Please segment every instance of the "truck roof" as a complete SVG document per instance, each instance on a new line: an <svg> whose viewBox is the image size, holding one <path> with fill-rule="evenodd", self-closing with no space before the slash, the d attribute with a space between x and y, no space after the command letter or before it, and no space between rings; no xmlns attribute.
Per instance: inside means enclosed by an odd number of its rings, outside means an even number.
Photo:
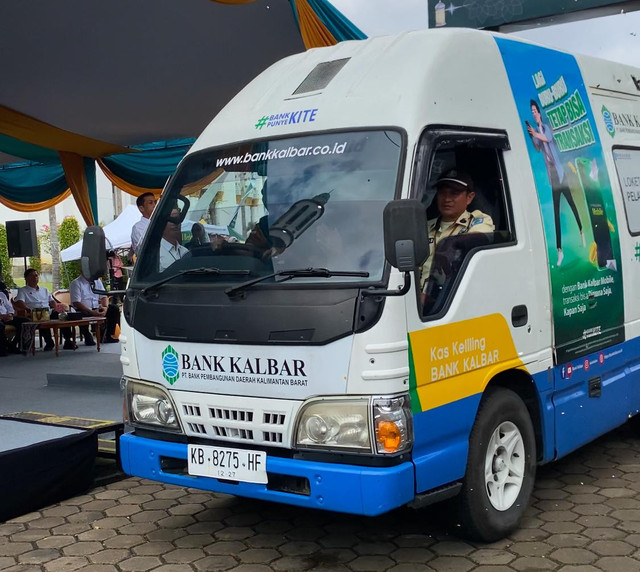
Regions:
<svg viewBox="0 0 640 572"><path fill-rule="evenodd" d="M507 76L494 36L506 38L525 45L537 45L528 41L490 32L459 28L415 31L357 41L342 42L332 47L313 49L276 62L246 86L213 120L191 150L234 142L298 134L302 132L371 127L398 127L408 132L431 123L457 125L504 127L510 112L515 111ZM631 78L634 72L640 78L640 70L586 56L576 56L587 86L640 95Z"/></svg>

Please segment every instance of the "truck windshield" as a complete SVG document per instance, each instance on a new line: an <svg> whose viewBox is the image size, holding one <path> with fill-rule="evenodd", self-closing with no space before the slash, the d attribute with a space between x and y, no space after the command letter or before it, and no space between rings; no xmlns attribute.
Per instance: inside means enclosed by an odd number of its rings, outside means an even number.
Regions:
<svg viewBox="0 0 640 572"><path fill-rule="evenodd" d="M384 207L394 196L398 182L403 139L399 132L386 130L323 134L242 144L194 153L183 162L156 207L133 278L134 284L161 281L173 284L210 282L224 286L287 270L314 267L359 274L324 277L311 274L294 280L302 283L374 282L382 280L384 265L382 214ZM183 272L187 270L214 268L222 272ZM182 274L169 281L165 279L174 274ZM281 281L278 274L271 282Z"/></svg>

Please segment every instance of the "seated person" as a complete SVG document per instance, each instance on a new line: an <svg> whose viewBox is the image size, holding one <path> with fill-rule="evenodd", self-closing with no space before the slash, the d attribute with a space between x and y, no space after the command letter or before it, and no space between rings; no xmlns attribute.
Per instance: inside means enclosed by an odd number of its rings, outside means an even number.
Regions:
<svg viewBox="0 0 640 572"><path fill-rule="evenodd" d="M421 269L420 279L421 293L421 300L424 305L427 297L426 293L429 280L434 278L432 271L438 243L441 239L469 233L492 233L495 229L492 218L488 215L479 210L468 211L467 209L475 196L473 180L467 173L452 169L439 178L436 184L436 202L440 215L428 221L428 232L430 247L430 254ZM432 290L434 285L430 285Z"/></svg>
<svg viewBox="0 0 640 572"><path fill-rule="evenodd" d="M161 272L180 259L189 251L181 244L182 236L180 224L167 220L160 244L159 263L159 271ZM176 218L180 215L180 211L176 208L171 211L170 218Z"/></svg>
<svg viewBox="0 0 640 572"><path fill-rule="evenodd" d="M24 287L18 288L18 292L13 302L14 307L18 310L23 311L28 318L31 318L32 310L40 308L49 308L53 310L50 315L51 319L58 319L58 313L55 309L57 304L47 288L38 286L39 276L38 271L33 268L30 268L25 271L24 276L26 284ZM40 334L45 341L44 351L50 351L55 347L50 328L39 329ZM61 328L64 340L63 349L75 349L76 345L71 338L71 332L70 328Z"/></svg>
<svg viewBox="0 0 640 572"><path fill-rule="evenodd" d="M18 345L22 334L22 324L29 319L22 317L16 317L14 314L14 308L4 292L5 287L4 283L0 282L0 322L1 326L0 333L0 357L8 355L8 353L21 353ZM16 334L10 344L5 336L5 325L10 325L14 326L16 330Z"/></svg>
<svg viewBox="0 0 640 572"><path fill-rule="evenodd" d="M0 292L4 293L8 300L12 299L11 298L11 294L5 282L1 280L0 281Z"/></svg>
<svg viewBox="0 0 640 572"><path fill-rule="evenodd" d="M199 246L208 245L209 241L203 224L197 222L193 224L191 230L192 236L191 240L184 246L189 250L191 250Z"/></svg>
<svg viewBox="0 0 640 572"><path fill-rule="evenodd" d="M245 244L255 248L260 253L263 260L267 260L282 253L285 249L283 246L274 244L269 231L269 219L267 214L259 219L247 237Z"/></svg>
<svg viewBox="0 0 640 572"><path fill-rule="evenodd" d="M85 316L90 317L106 317L106 326L104 334L102 338L102 343L118 343L119 340L114 337L116 325L120 323L120 312L118 308L115 304L109 304L108 297L94 293L91 289L91 284L81 275L70 283L70 295L71 303L74 308ZM89 330L89 325L79 327L85 341L85 345L92 346L96 344ZM95 285L96 289L104 290L101 280L96 280ZM99 328L96 333L99 335Z"/></svg>
<svg viewBox="0 0 640 572"><path fill-rule="evenodd" d="M209 234L210 242L210 246L213 251L220 250L226 245L224 244L230 243L231 238L229 234L213 233Z"/></svg>

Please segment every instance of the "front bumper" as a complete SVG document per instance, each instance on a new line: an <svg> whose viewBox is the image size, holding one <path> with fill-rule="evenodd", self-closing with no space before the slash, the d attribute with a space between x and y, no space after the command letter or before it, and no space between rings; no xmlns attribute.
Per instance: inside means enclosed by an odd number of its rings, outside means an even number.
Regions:
<svg viewBox="0 0 640 572"><path fill-rule="evenodd" d="M415 484L413 463L407 462L391 467L369 467L298 460L267 456L267 470L270 480L285 476L308 479L310 494L299 494L269 489L269 485L250 483L233 483L212 478L192 476L162 471L161 458L187 461L187 445L140 437L126 433L120 439L120 451L123 470L130 475L182 486L305 507L371 516L379 515L410 502L414 497Z"/></svg>

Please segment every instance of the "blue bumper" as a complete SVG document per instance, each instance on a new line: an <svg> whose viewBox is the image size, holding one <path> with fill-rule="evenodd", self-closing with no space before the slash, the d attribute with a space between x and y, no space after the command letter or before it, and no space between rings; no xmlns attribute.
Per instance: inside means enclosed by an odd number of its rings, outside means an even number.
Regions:
<svg viewBox="0 0 640 572"><path fill-rule="evenodd" d="M265 484L244 483L232 484L212 478L163 472L160 463L160 457L187 461L187 445L138 437L132 434L125 434L120 439L120 453L123 470L128 474L175 485L311 508L373 516L381 514L405 504L414 498L414 469L412 463L407 462L391 467L368 467L287 459L267 456L267 471L269 475L276 474L309 479L310 495L296 494L268 489Z"/></svg>

